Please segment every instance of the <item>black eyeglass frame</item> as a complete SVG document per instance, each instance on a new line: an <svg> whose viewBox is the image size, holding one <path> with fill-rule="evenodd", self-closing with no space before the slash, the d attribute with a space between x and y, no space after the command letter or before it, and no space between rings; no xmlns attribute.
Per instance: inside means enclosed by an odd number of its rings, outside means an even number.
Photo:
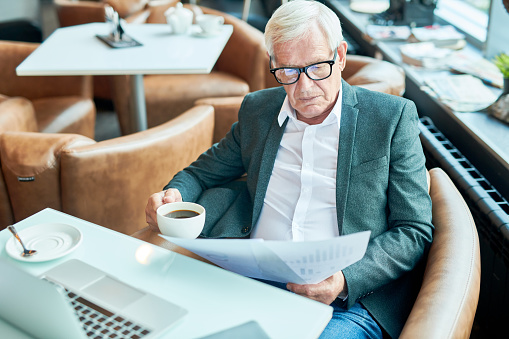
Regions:
<svg viewBox="0 0 509 339"><path fill-rule="evenodd" d="M269 70L274 76L277 82L284 85L290 85L296 83L300 78L301 73L305 73L308 78L315 81L325 80L326 79L332 75L332 67L335 63L337 56L337 49L335 49L334 52L334 56L332 60L323 61L311 64L302 68L296 67L283 67L273 68ZM330 65L330 74L325 77L318 79L313 79L307 72L308 69L319 64L325 64L325 63ZM296 80L292 82L288 83L283 82L278 79L275 73L277 71L282 69L290 69L297 70L298 72ZM270 56L270 64L272 64L272 56Z"/></svg>

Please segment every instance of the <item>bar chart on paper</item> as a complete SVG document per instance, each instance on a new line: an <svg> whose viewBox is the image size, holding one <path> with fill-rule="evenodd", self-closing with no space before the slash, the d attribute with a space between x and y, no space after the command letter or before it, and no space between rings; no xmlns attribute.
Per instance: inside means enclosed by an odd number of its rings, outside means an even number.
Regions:
<svg viewBox="0 0 509 339"><path fill-rule="evenodd" d="M260 239L185 239L162 236L171 242L187 249L225 269L249 277L286 283L291 282L301 284L308 284L317 283L361 259L364 255L369 241L370 231L365 231L324 240L295 242L289 241L264 241Z"/></svg>

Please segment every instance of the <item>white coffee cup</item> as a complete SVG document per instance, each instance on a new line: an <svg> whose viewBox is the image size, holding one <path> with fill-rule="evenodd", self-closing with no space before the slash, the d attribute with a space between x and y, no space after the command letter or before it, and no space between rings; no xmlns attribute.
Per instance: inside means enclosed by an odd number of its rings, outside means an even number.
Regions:
<svg viewBox="0 0 509 339"><path fill-rule="evenodd" d="M213 34L219 32L219 31L221 27L224 23L224 17L216 15L208 14L204 14L197 17L196 16L196 21L202 30L203 34Z"/></svg>
<svg viewBox="0 0 509 339"><path fill-rule="evenodd" d="M174 237L194 239L199 236L203 229L205 221L205 208L198 204L190 202L175 202L162 205L157 210L157 221L159 229L163 235Z"/></svg>

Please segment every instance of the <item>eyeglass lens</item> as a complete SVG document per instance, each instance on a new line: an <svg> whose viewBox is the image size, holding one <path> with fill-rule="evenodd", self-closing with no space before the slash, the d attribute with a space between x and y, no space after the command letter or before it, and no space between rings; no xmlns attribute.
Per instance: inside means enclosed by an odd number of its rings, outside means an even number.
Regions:
<svg viewBox="0 0 509 339"><path fill-rule="evenodd" d="M332 69L332 65L326 62L322 62L324 63L320 63L306 67L304 71L309 78L313 80L321 80L330 76ZM284 68L276 70L275 75L280 82L285 83L293 83L297 81L300 73L299 69L293 68Z"/></svg>

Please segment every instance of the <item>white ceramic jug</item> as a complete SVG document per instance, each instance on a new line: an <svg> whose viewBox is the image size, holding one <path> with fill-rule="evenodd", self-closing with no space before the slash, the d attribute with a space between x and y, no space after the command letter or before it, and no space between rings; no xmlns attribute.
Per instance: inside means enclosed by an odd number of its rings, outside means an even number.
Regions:
<svg viewBox="0 0 509 339"><path fill-rule="evenodd" d="M186 34L191 26L193 19L193 13L191 10L184 8L181 2L178 2L175 7L171 7L165 12L166 22L170 25L173 34Z"/></svg>

